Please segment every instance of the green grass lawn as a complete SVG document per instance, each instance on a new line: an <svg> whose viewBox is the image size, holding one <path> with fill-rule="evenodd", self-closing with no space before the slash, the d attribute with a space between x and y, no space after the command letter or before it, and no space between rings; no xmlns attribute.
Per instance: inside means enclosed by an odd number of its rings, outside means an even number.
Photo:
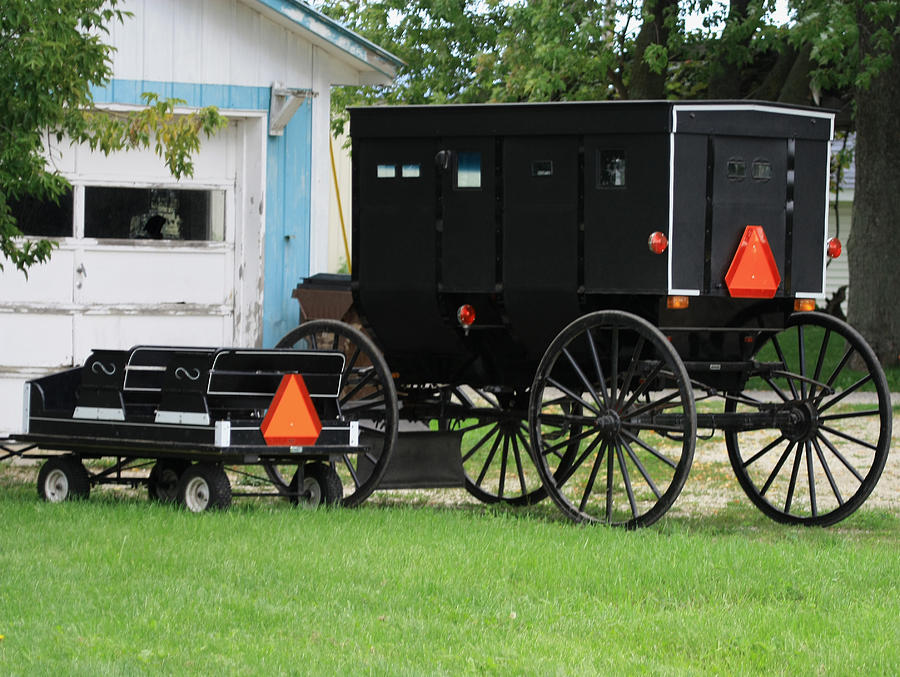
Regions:
<svg viewBox="0 0 900 677"><path fill-rule="evenodd" d="M9 476L0 465L0 664L5 675L241 674L385 675L460 674L897 674L900 670L899 515L863 509L834 529L792 529L773 524L743 502L716 513L667 518L640 532L572 526L548 503L520 511L465 504L449 507L424 506L413 496L378 496L361 508L306 511L281 502L241 500L228 512L197 515L145 501L142 492L99 492L87 502L52 505L38 501L33 483Z"/></svg>

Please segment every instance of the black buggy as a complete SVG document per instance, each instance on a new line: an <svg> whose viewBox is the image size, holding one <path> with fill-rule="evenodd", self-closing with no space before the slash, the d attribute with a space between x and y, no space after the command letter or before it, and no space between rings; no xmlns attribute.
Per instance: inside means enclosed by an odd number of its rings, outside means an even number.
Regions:
<svg viewBox="0 0 900 677"><path fill-rule="evenodd" d="M635 527L651 524L671 507L688 477L698 436L723 435L731 465L748 497L767 515L781 522L829 525L853 513L870 494L885 465L891 437L891 401L883 371L865 340L846 323L812 310L825 295L826 261L840 252L840 242L827 240L829 150L834 116L820 110L750 102L619 102L364 108L351 110L353 169L353 277L313 276L295 289L304 321L271 351L155 348L97 352L84 367L30 383L22 442L73 452L47 461L38 488L50 500L86 494L93 482L148 483L152 496L198 509L226 506L232 496L224 465L260 465L278 494L295 501L360 503L377 488L463 486L482 501L526 505L549 496L570 519ZM282 401L282 388L299 373L309 397L278 417L291 430L295 412L322 423L315 435L265 437L264 430ZM91 474L81 460L114 455L116 465ZM152 466L150 477L128 478L122 470Z"/></svg>
<svg viewBox="0 0 900 677"><path fill-rule="evenodd" d="M839 253L840 242L827 240L829 153L834 117L820 110L749 102L618 102L588 103L360 108L351 110L353 173L353 242L352 307L379 351L370 353L355 330L328 320L306 322L285 337L281 346L339 347L353 364L384 362L392 383L381 382L368 370L359 382L360 403L373 417L377 451L348 466L355 484L384 463L398 420L401 443L381 486L442 485L454 474L440 458L460 458L466 489L482 500L527 505L548 495L573 519L639 527L654 522L672 505L688 476L697 437L722 433L731 464L744 491L763 512L777 521L828 525L851 514L871 492L885 464L891 436L891 402L883 371L864 339L846 323L811 310L825 295L826 261ZM319 294L339 294L340 280L311 278L297 288L301 304Z"/></svg>

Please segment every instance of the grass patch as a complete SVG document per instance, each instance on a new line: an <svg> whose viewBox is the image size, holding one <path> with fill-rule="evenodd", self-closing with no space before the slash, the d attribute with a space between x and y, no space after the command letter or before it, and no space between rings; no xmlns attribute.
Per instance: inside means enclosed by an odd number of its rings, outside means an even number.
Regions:
<svg viewBox="0 0 900 677"><path fill-rule="evenodd" d="M76 675L169 673L272 674L712 674L755 673L896 674L900 669L900 647L888 638L900 635L897 549L900 520L893 513L863 510L831 530L786 528L771 523L744 503L707 516L668 517L651 529L635 532L573 526L547 503L523 511L479 506L435 507L385 507L380 497L356 510L297 511L283 502L240 501L228 512L197 515L147 502L139 492L99 492L90 501L51 505L38 501L32 484L8 480L0 493L0 569L0 661L6 674L62 673Z"/></svg>

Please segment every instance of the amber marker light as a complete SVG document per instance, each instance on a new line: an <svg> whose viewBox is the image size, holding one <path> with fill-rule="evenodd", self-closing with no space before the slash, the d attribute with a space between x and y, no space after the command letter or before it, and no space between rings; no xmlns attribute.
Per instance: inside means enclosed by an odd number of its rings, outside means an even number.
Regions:
<svg viewBox="0 0 900 677"><path fill-rule="evenodd" d="M828 240L827 243L826 253L829 258L834 259L839 258L842 252L842 245L840 240L836 237Z"/></svg>
<svg viewBox="0 0 900 677"><path fill-rule="evenodd" d="M689 308L689 297L680 295L667 296L667 309L678 310Z"/></svg>
<svg viewBox="0 0 900 677"><path fill-rule="evenodd" d="M658 254L662 254L666 249L668 245L668 240L665 234L659 231L656 231L651 234L648 239L648 246L651 252Z"/></svg>
<svg viewBox="0 0 900 677"><path fill-rule="evenodd" d="M457 311L457 319L462 327L467 328L473 324L476 318L475 308L469 304L462 304Z"/></svg>
<svg viewBox="0 0 900 677"><path fill-rule="evenodd" d="M798 312L808 312L816 310L816 303L815 299L795 299L794 310Z"/></svg>

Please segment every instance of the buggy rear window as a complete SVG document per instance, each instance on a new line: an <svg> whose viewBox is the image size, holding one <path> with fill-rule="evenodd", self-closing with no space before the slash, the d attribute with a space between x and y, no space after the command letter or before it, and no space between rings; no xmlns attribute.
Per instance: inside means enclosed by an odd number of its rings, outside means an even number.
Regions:
<svg viewBox="0 0 900 677"><path fill-rule="evenodd" d="M481 188L481 152L458 152L457 155L455 185L457 188L470 189L476 189Z"/></svg>

